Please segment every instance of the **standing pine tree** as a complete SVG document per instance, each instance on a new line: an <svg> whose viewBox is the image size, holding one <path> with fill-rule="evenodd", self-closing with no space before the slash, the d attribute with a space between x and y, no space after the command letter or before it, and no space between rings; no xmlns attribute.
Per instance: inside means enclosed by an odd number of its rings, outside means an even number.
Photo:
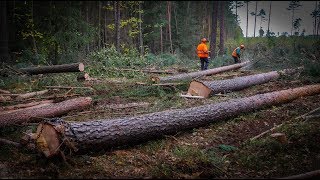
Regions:
<svg viewBox="0 0 320 180"><path fill-rule="evenodd" d="M294 20L295 10L298 10L298 7L302 6L300 3L300 1L290 1L289 6L290 7L286 8L287 10L292 11L292 21L291 25L292 23L291 32L291 36L292 34L294 24Z"/></svg>

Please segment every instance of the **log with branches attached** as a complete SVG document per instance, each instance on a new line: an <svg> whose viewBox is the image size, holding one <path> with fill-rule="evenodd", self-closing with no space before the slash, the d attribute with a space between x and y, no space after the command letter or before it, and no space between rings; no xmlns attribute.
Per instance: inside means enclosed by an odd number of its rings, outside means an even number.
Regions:
<svg viewBox="0 0 320 180"><path fill-rule="evenodd" d="M269 82L269 81L278 79L280 76L285 75L291 75L300 71L301 71L301 67L296 69L285 69L281 71L271 71L271 72L252 75L240 77L238 77L231 79L221 80L207 81L203 81L193 80L190 84L188 90L188 95L202 96L206 98L210 97L211 94L215 94L241 90L252 86L261 84Z"/></svg>
<svg viewBox="0 0 320 180"><path fill-rule="evenodd" d="M31 75L39 74L54 73L74 72L80 72L84 71L84 64L82 63L74 63L70 64L66 64L58 65L47 66L37 67L21 68L19 69L20 71Z"/></svg>
<svg viewBox="0 0 320 180"><path fill-rule="evenodd" d="M242 113L246 113L255 110L283 103L286 103L303 96L310 96L320 93L320 84L273 92L243 98L235 99L215 104L210 104L192 108L171 110L132 117L127 117L108 120L103 119L99 120L82 122L67 122L59 118L52 119L48 121L43 121L38 125L36 133L29 135L32 137L40 137L35 139L40 150L48 157L58 153L57 149L63 144L77 152L84 152L90 150L99 150L102 148L108 148L142 142L154 138L158 138L164 135L169 134L176 133L182 130L195 128L236 116ZM46 146L39 146L44 144Z"/></svg>
<svg viewBox="0 0 320 180"><path fill-rule="evenodd" d="M50 118L62 115L68 113L69 111L76 110L80 110L87 107L91 104L92 100L92 98L88 97L78 97L80 98L76 98L64 101L57 103L45 105L43 106L41 103L41 107L38 107L34 108L30 107L25 109L18 110L14 110L11 112L1 114L0 119L0 127L3 127L15 124L18 124L28 122L32 120L38 120L41 118Z"/></svg>
<svg viewBox="0 0 320 180"><path fill-rule="evenodd" d="M249 62L250 61L246 61L246 62L235 64L227 66L220 67L218 68L210 69L202 71L193 72L189 73L184 73L176 75L163 77L152 77L151 80L158 83L161 82L161 83L175 81L188 80L194 78L203 76L207 75L211 75L221 73L226 71L235 70L240 68L248 64Z"/></svg>

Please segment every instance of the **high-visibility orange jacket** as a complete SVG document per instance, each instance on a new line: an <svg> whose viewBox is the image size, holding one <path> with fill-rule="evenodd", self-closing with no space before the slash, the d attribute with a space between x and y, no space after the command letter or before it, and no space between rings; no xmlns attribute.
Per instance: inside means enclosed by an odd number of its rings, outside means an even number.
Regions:
<svg viewBox="0 0 320 180"><path fill-rule="evenodd" d="M232 51L232 56L235 57L240 57L240 51L241 53L240 47L236 47L238 48L234 49L233 53Z"/></svg>
<svg viewBox="0 0 320 180"><path fill-rule="evenodd" d="M208 51L207 45L203 42L202 42L198 45L197 50L197 54L199 58L205 58L209 56Z"/></svg>

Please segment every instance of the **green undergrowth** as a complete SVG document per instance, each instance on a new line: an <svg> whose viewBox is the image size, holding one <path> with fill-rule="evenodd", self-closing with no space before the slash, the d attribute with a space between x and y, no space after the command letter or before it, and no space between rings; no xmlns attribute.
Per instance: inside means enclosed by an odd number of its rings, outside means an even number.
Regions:
<svg viewBox="0 0 320 180"><path fill-rule="evenodd" d="M234 154L234 159L237 160L240 166L248 168L255 172L265 172L259 175L263 177L274 177L276 176L281 177L290 175L303 173L309 171L315 170L320 168L319 164L320 158L318 153L320 149L318 145L320 135L319 124L320 126L319 119L314 121L298 122L291 122L290 124L286 124L279 128L275 131L285 133L289 143L287 144L282 144L274 139L267 135L256 140L252 141L248 141L241 147L240 151Z"/></svg>

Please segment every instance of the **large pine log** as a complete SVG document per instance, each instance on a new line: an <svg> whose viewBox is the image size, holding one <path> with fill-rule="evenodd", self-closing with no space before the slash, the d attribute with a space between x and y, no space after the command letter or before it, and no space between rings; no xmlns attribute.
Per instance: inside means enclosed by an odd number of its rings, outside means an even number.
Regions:
<svg viewBox="0 0 320 180"><path fill-rule="evenodd" d="M220 93L224 93L230 91L235 91L244 89L248 87L256 85L265 83L278 78L280 77L280 73L276 71L272 71L272 72L265 73L246 76L223 80L207 81L200 81L194 80L190 83L188 91L188 94L199 96L203 96L203 97L207 98L212 94Z"/></svg>
<svg viewBox="0 0 320 180"><path fill-rule="evenodd" d="M217 74L222 72L239 69L240 68L246 65L250 61L246 61L246 62L235 64L227 66L220 67L218 68L210 69L202 71L193 72L189 73L184 73L176 75L163 77L152 77L152 81L159 83L160 82L162 83L167 82L183 80L188 80L197 77L201 77L201 76Z"/></svg>
<svg viewBox="0 0 320 180"><path fill-rule="evenodd" d="M55 151L63 140L52 139L53 136L60 137L61 134L67 144L66 145L79 152L84 152L81 150L99 150L102 148L110 148L115 146L124 145L140 142L153 138L158 138L166 134L171 134L186 129L199 127L214 122L237 116L241 113L245 113L265 107L288 102L303 96L308 96L320 93L320 85L310 85L308 86L262 94L249 97L234 99L228 101L215 104L211 104L185 109L170 110L132 117L127 117L109 120L104 119L84 122L75 122L67 123L61 119L53 121L45 121L39 124L37 131L33 136L36 137L41 137L41 144L46 144L53 147L46 149L46 155L50 156L56 153ZM57 146L52 146L54 144Z"/></svg>
<svg viewBox="0 0 320 180"><path fill-rule="evenodd" d="M82 63L74 63L70 64L66 64L49 66L35 67L24 68L18 69L21 71L28 74L33 75L38 74L55 73L73 72L80 72L84 71L84 64Z"/></svg>
<svg viewBox="0 0 320 180"><path fill-rule="evenodd" d="M28 122L35 119L44 118L54 117L62 115L68 113L69 111L82 109L90 105L92 101L93 100L89 97L81 97L59 102L61 103L50 104L36 108L28 108L19 110L15 110L12 112L1 114L0 119L0 127L26 122Z"/></svg>

